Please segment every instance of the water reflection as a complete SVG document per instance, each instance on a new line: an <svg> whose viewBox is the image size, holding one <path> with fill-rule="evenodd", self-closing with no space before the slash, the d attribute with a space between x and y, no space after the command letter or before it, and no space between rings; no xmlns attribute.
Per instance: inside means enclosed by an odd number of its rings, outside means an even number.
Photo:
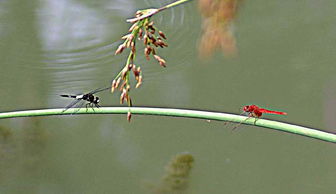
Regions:
<svg viewBox="0 0 336 194"><path fill-rule="evenodd" d="M48 50L58 50L63 51L76 49L80 49L104 42L108 38L110 38L112 34L116 32L107 17L98 10L78 1L64 0L56 1L48 0L41 3L41 7L38 12L41 28L41 33L44 47ZM120 15L124 16L130 14L130 12L120 11L116 10L129 10L130 4L116 3L114 5L120 6L114 9L113 15Z"/></svg>
<svg viewBox="0 0 336 194"><path fill-rule="evenodd" d="M62 1L43 1L39 10L40 31L42 39L42 43L43 47L46 52L46 67L52 75L51 80L52 83L62 83L59 86L64 88L63 82L67 83L67 87L78 87L78 81L83 86L91 85L96 76L95 71L98 65L111 63L112 58L111 52L114 45L108 39L112 37L115 31L108 29L112 29L109 21L101 14L97 10L77 1L60 0Z"/></svg>
<svg viewBox="0 0 336 194"><path fill-rule="evenodd" d="M23 133L14 132L14 129L10 129L0 126L0 153L1 157L0 166L0 184L3 190L1 191L6 193L6 189L12 188L11 192L15 191L16 193L25 192L25 187L30 187L31 191L36 190L39 186L33 182L42 182L43 169L45 169L45 151L48 146L48 132L41 126L41 122L39 118L34 118L32 119L25 119L23 127ZM17 187L15 186L22 180L21 187ZM12 181L14 178L16 181ZM8 133L9 129L10 133Z"/></svg>
<svg viewBox="0 0 336 194"><path fill-rule="evenodd" d="M114 125L113 130L111 130L111 126L109 121L105 120L102 124L102 125L100 129L101 140L105 146L111 147L115 152L115 158L118 163L124 168L125 168L129 170L134 170L138 169L137 163L138 165L140 161L143 156L144 149L140 146L135 144L128 136L128 132L125 130L123 126L117 125L119 124ZM116 122L117 122L116 119L112 119Z"/></svg>
<svg viewBox="0 0 336 194"><path fill-rule="evenodd" d="M62 92L83 91L89 90L96 87L100 87L108 85L112 79L124 64L126 60L126 56L114 56L114 52L120 41L118 41L130 24L125 23L125 19L133 16L135 8L135 1L101 1L94 5L85 2L65 0L57 1L50 0L41 2L38 11L39 26L45 59L44 58L45 67L49 75L49 81L52 85L50 95L56 97L51 97L51 104L58 104L58 100L55 94ZM154 81L158 79L164 73L169 74L171 78L172 84L178 84L185 81L179 81L174 83L174 80L172 72L181 71L191 66L193 62L188 59L196 46L195 43L190 43L186 37L196 36L197 30L187 27L194 24L195 17L185 17L185 9L184 5L175 9L170 9L154 17L161 27L167 30L170 35L170 47L183 52L166 52L165 57L169 59L167 71L151 61L147 61L140 52L137 57L137 63L142 66L144 74L145 82ZM160 7L171 1L146 1L147 7ZM146 5L141 5L140 8L146 8ZM181 31L181 28L190 29Z"/></svg>

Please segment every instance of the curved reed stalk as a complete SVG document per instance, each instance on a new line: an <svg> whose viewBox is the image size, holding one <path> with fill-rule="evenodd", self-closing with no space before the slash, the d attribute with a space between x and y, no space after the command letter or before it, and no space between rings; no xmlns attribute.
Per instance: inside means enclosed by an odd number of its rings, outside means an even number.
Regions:
<svg viewBox="0 0 336 194"><path fill-rule="evenodd" d="M255 122L254 118L246 119L249 117L232 114L225 113L183 109L163 108L139 107L102 107L98 109L90 109L82 108L75 114L126 114L130 112L135 115L152 115L165 116L178 117L193 118L209 120L226 121L240 123L248 125L255 125L257 126L290 133L300 135L325 141L329 142L336 143L336 135L334 134L319 130L291 124L275 121L263 119L259 119ZM0 113L0 119L22 117L42 116L57 115L71 115L76 109L71 108L64 112L62 111L65 109L52 109L32 110L20 111L8 112Z"/></svg>

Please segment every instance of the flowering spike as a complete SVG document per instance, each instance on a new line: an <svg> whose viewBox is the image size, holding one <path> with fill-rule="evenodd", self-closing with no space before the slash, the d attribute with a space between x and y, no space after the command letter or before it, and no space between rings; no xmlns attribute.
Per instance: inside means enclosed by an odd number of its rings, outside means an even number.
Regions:
<svg viewBox="0 0 336 194"><path fill-rule="evenodd" d="M151 28L153 26L154 22L152 20L151 22L146 25Z"/></svg>
<svg viewBox="0 0 336 194"><path fill-rule="evenodd" d="M129 123L131 121L131 117L132 115L130 111L127 113L127 119Z"/></svg>
<svg viewBox="0 0 336 194"><path fill-rule="evenodd" d="M165 34L161 31L158 32L161 37L165 39L166 39L166 38Z"/></svg>
<svg viewBox="0 0 336 194"><path fill-rule="evenodd" d="M166 61L159 56L158 55L154 55L154 57L159 63L162 67L166 67Z"/></svg>
<svg viewBox="0 0 336 194"><path fill-rule="evenodd" d="M129 34L125 35L120 39L124 40L129 39L127 38L131 35Z"/></svg>
<svg viewBox="0 0 336 194"><path fill-rule="evenodd" d="M143 35L143 31L142 28L140 28L138 33L139 35L138 36L138 40L141 40Z"/></svg>
<svg viewBox="0 0 336 194"><path fill-rule="evenodd" d="M116 87L116 80L113 80L111 86L111 93L113 93Z"/></svg>
<svg viewBox="0 0 336 194"><path fill-rule="evenodd" d="M136 28L138 25L138 23L134 23L129 29L129 32L132 32L135 28L136 30Z"/></svg>
<svg viewBox="0 0 336 194"><path fill-rule="evenodd" d="M130 81L130 74L132 70L136 82L135 89L141 86L143 80L141 68L134 64L136 55L136 39L141 40L144 45L144 54L147 60L149 60L151 55L155 56L154 57L162 67L166 67L166 61L155 53L157 52L156 47L160 47L163 48L169 46L162 40L166 39L165 34L154 26L154 22L152 22L150 17L163 9L149 9L145 10L137 11L134 18L126 21L133 23L129 29L129 34L124 35L122 38L125 41L118 48L115 52L115 54L119 54L123 52L126 48L129 48L129 56L126 64L117 77L113 80L111 90L113 92L117 89L121 92L120 97L120 103L123 104L126 100L128 106L132 106L132 101L129 92L131 88ZM130 121L131 119L131 114L129 111L127 115L127 120Z"/></svg>
<svg viewBox="0 0 336 194"><path fill-rule="evenodd" d="M140 75L138 79L138 81L136 85L136 88L139 88L141 86L142 82L142 76Z"/></svg>
<svg viewBox="0 0 336 194"><path fill-rule="evenodd" d="M146 45L148 44L148 35L146 33L143 38L143 42L145 46Z"/></svg>
<svg viewBox="0 0 336 194"><path fill-rule="evenodd" d="M115 55L122 53L125 48L125 46L126 45L122 44L121 45L120 44L118 48L115 52Z"/></svg>
<svg viewBox="0 0 336 194"><path fill-rule="evenodd" d="M126 84L125 80L121 85L119 89L119 91L123 91L124 87Z"/></svg>
<svg viewBox="0 0 336 194"><path fill-rule="evenodd" d="M126 76L128 72L128 68L124 68L122 71L121 77L124 81L126 78Z"/></svg>

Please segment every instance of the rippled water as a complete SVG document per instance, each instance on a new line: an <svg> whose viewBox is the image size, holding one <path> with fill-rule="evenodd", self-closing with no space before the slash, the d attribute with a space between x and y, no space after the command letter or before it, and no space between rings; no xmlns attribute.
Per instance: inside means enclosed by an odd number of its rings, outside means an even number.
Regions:
<svg viewBox="0 0 336 194"><path fill-rule="evenodd" d="M177 153L190 152L195 160L186 193L332 193L335 189L335 153L333 145L315 140L255 127L242 126L233 132L224 123L187 119L146 116L133 116L131 124L126 121L125 115L74 115L0 120L0 193L149 193L165 175L165 167ZM289 112L287 117L265 116L267 118L335 131L335 72L336 30L334 9L335 1L295 1L281 2L261 1L242 1L234 26L238 52L238 56L229 58L217 51L209 60L198 57L198 48L202 25L201 17L198 12L197 1L193 1L163 12L153 17L155 24L167 35L169 47L159 50L160 55L166 59L168 68L163 68L152 59L147 61L140 50L136 60L137 65L141 65L144 75L144 83L139 89L131 90L135 106L148 106L199 109L238 113L241 106L254 103L264 107ZM64 93L79 93L110 85L111 81L125 64L127 53L115 56L115 51L130 26L125 20L132 17L137 9L164 6L172 1L145 0L141 1L109 0L90 1L86 0L48 0L38 1L2 0L0 4L0 54L1 64L0 79L1 111L63 107L72 101L58 96ZM100 93L103 106L119 106L118 94Z"/></svg>

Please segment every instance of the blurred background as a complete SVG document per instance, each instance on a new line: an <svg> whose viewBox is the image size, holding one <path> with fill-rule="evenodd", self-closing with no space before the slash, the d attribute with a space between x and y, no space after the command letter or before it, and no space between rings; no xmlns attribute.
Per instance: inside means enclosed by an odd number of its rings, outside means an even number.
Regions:
<svg viewBox="0 0 336 194"><path fill-rule="evenodd" d="M156 188L162 184L170 162L179 153L189 153L193 159L190 175L185 178L185 187L167 192L200 194L205 193L333 193L336 188L335 168L336 156L335 145L317 140L267 129L242 125L234 131L222 122L207 122L202 120L178 118L133 115L131 124L127 122L126 115L68 115L60 116L8 119L0 120L0 193L127 193L165 193ZM160 49L160 55L167 60L167 68L160 67L155 60L147 61L140 51L136 61L143 69L144 83L139 89L133 89L131 94L135 106L166 107L206 110L239 114L242 106L249 104L256 104L262 107L287 112L287 116L264 115L267 118L335 132L336 120L336 68L334 62L336 58L336 14L334 10L336 2L331 0L273 1L264 0L242 1L235 8L226 30L226 42L231 43L231 47L214 49L202 45L207 26L206 21L209 16L200 5L201 1L195 0L162 12L152 18L157 27L164 31L168 39L169 48ZM1 0L0 5L0 66L1 112L32 109L65 107L72 100L59 97L59 94L87 92L100 87L108 86L126 62L127 52L115 56L114 52L130 25L124 21L132 17L136 10L151 7L160 7L171 2L167 0L29 0ZM102 106L119 106L119 94L100 93Z"/></svg>

